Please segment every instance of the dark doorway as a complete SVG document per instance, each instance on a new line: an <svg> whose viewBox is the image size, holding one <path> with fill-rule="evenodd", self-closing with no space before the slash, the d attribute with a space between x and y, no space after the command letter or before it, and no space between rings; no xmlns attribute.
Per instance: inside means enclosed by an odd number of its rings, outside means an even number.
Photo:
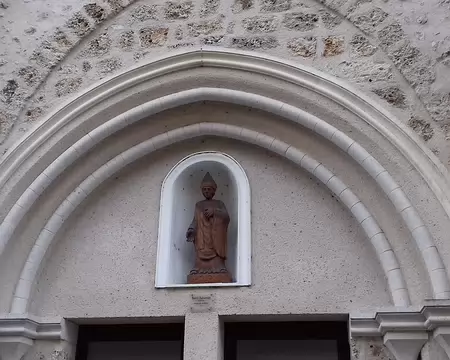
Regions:
<svg viewBox="0 0 450 360"><path fill-rule="evenodd" d="M303 321L301 322L232 322L224 324L224 340L225 360L325 360L350 360L350 350L348 332L348 323L344 321L321 321L315 322Z"/></svg>
<svg viewBox="0 0 450 360"><path fill-rule="evenodd" d="M184 323L177 323L175 324L147 324L125 325L80 325L79 330L76 355L76 360L118 360L127 359L142 360L151 358L155 358L163 360L183 360Z"/></svg>

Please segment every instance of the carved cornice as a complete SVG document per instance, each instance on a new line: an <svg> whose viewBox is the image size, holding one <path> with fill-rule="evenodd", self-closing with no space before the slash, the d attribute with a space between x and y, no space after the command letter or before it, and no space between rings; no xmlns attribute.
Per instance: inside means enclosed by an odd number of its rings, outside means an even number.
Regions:
<svg viewBox="0 0 450 360"><path fill-rule="evenodd" d="M383 336L389 332L430 332L441 327L450 327L450 301L433 301L431 305L426 305L417 311L389 311L376 313L374 317L351 316L350 332L353 337L372 336Z"/></svg>
<svg viewBox="0 0 450 360"><path fill-rule="evenodd" d="M60 317L48 318L41 318L25 314L21 317L14 316L13 314L8 314L4 315L0 315L0 339L11 338L18 338L27 339L31 341L36 340L64 340L72 343L76 343L77 329L77 325Z"/></svg>
<svg viewBox="0 0 450 360"><path fill-rule="evenodd" d="M57 320L49 320L34 318L7 318L0 318L0 337L5 337L18 336L33 340L38 340L42 339L49 340L57 340L61 339L62 331L61 319Z"/></svg>
<svg viewBox="0 0 450 360"><path fill-rule="evenodd" d="M450 301L445 301L435 305L426 305L421 308L409 310L405 309L401 311L383 311L377 312L374 316L350 315L350 332L353 337L379 337L383 336L387 333L398 332L432 332L439 328L450 327ZM42 318L25 314L19 318L13 314L0 315L0 338L4 337L19 336L32 340L66 340L72 342L76 333L76 324L59 317L47 318Z"/></svg>

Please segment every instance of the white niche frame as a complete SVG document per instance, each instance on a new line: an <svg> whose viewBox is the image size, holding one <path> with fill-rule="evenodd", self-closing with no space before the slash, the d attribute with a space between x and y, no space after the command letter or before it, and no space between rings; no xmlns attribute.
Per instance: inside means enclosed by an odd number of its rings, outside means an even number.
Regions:
<svg viewBox="0 0 450 360"><path fill-rule="evenodd" d="M251 194L249 181L243 168L234 158L227 154L215 151L205 151L191 154L180 161L172 168L165 178L162 185L159 222L155 282L155 288L212 287L228 287L251 286ZM201 164L214 164L226 170L231 181L232 181L237 194L237 202L236 206L237 216L235 267L233 275L234 282L230 283L186 284L188 272L184 274L185 281L174 281L175 260L181 256L176 244L186 239L174 239L172 235L174 231L173 218L177 191L176 187L180 185L177 181L190 169ZM194 202L188 212L193 216ZM198 183L198 192L201 197L200 183ZM188 243L192 248L194 244Z"/></svg>

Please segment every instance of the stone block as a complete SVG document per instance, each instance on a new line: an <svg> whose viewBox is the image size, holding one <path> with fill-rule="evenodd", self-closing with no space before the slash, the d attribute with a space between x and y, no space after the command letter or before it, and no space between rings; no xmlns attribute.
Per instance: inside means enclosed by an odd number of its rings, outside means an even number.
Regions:
<svg viewBox="0 0 450 360"><path fill-rule="evenodd" d="M189 34L190 36L197 37L201 35L208 35L212 33L222 29L222 23L221 19L213 19L215 20L200 21L202 22L194 23L190 23L187 25Z"/></svg>
<svg viewBox="0 0 450 360"><path fill-rule="evenodd" d="M397 67L413 87L417 87L419 85L428 85L435 81L434 63L427 57L421 55L420 50L415 47L408 41L404 41L399 47L387 53Z"/></svg>
<svg viewBox="0 0 450 360"><path fill-rule="evenodd" d="M0 111L0 144L1 144L6 136L9 132L13 125L14 124L15 116L9 113L2 111Z"/></svg>
<svg viewBox="0 0 450 360"><path fill-rule="evenodd" d="M40 79L40 75L39 71L35 68L31 66L27 66L22 68L21 68L18 73L18 74L25 82L28 86L32 86L36 84Z"/></svg>
<svg viewBox="0 0 450 360"><path fill-rule="evenodd" d="M43 112L42 108L40 107L36 107L34 108L28 109L25 114L26 116L26 121L34 121L38 119L42 116Z"/></svg>
<svg viewBox="0 0 450 360"><path fill-rule="evenodd" d="M394 23L388 25L379 31L378 32L378 37L381 43L385 46L390 46L399 41L405 38L405 35L399 23Z"/></svg>
<svg viewBox="0 0 450 360"><path fill-rule="evenodd" d="M288 10L291 8L291 0L262 0L261 7L261 11L266 12L280 12Z"/></svg>
<svg viewBox="0 0 450 360"><path fill-rule="evenodd" d="M125 6L124 5L121 1L122 0L106 0L106 1L110 7L112 11L112 12L117 13L121 11Z"/></svg>
<svg viewBox="0 0 450 360"><path fill-rule="evenodd" d="M369 60L362 60L358 61L344 61L339 64L338 67L342 75L347 78L352 79L358 82L373 82L390 80L393 76L392 69L391 65L386 63L375 63Z"/></svg>
<svg viewBox="0 0 450 360"><path fill-rule="evenodd" d="M105 59L100 61L97 65L98 70L99 74L104 75L114 72L122 67L122 62L117 58L112 58L110 59Z"/></svg>
<svg viewBox="0 0 450 360"><path fill-rule="evenodd" d="M403 91L399 88L395 86L390 86L384 88L374 89L373 92L380 97L388 102L390 105L401 108L405 108L406 104L406 97Z"/></svg>
<svg viewBox="0 0 450 360"><path fill-rule="evenodd" d="M82 66L82 68L83 72L87 72L91 70L92 69L92 65L87 61L83 61Z"/></svg>
<svg viewBox="0 0 450 360"><path fill-rule="evenodd" d="M186 1L188 2L169 2L166 4L165 11L165 15L166 19L186 19L190 17L192 13L193 7L194 7L192 2L190 1Z"/></svg>
<svg viewBox="0 0 450 360"><path fill-rule="evenodd" d="M2 90L2 95L6 103L11 103L16 94L17 88L18 90L19 85L16 80L12 79L6 82L6 84Z"/></svg>
<svg viewBox="0 0 450 360"><path fill-rule="evenodd" d="M224 43L225 39L223 35L216 36L212 35L211 36L207 36L201 39L202 44L207 45L221 45Z"/></svg>
<svg viewBox="0 0 450 360"><path fill-rule="evenodd" d="M430 124L422 119L417 118L416 116L412 116L408 122L408 126L410 126L418 135L422 137L424 141L428 141L429 140L433 137L434 133L434 131Z"/></svg>
<svg viewBox="0 0 450 360"><path fill-rule="evenodd" d="M288 49L296 56L308 57L312 57L316 55L317 39L312 36L307 36L305 37L301 37L290 40L287 45Z"/></svg>
<svg viewBox="0 0 450 360"><path fill-rule="evenodd" d="M101 34L97 37L92 40L88 43L86 48L81 52L81 57L94 57L101 56L105 55L109 53L111 48L111 40L107 32Z"/></svg>
<svg viewBox="0 0 450 360"><path fill-rule="evenodd" d="M366 37L360 34L355 34L350 41L351 53L354 56L368 56L372 55L376 52L377 48L374 44L373 46Z"/></svg>
<svg viewBox="0 0 450 360"><path fill-rule="evenodd" d="M140 21L144 21L152 19L153 20L157 19L157 6L155 5L149 5L143 4L145 5L140 5L134 8L131 12L131 18L134 20Z"/></svg>
<svg viewBox="0 0 450 360"><path fill-rule="evenodd" d="M82 37L88 33L93 29L90 24L88 20L79 12L78 12L74 14L73 14L71 18L67 21L66 26L71 29L80 37Z"/></svg>
<svg viewBox="0 0 450 360"><path fill-rule="evenodd" d="M432 61L426 57L421 57L417 63L413 63L412 66L403 68L401 72L405 78L409 81L410 85L416 89L416 91L419 95L423 92L428 93L428 89L429 85L433 83L436 79L435 68L434 61Z"/></svg>
<svg viewBox="0 0 450 360"><path fill-rule="evenodd" d="M68 51L73 46L72 42L68 39L67 35L62 31L58 29L55 32L48 40L52 45L55 49L57 49L61 51Z"/></svg>
<svg viewBox="0 0 450 360"><path fill-rule="evenodd" d="M324 44L323 56L325 57L329 57L339 55L343 53L345 49L345 40L343 36L329 36L323 40Z"/></svg>
<svg viewBox="0 0 450 360"><path fill-rule="evenodd" d="M359 28L363 31L369 33L373 32L378 25L380 24L387 18L388 14L380 8L374 8L368 11L350 16L350 20Z"/></svg>
<svg viewBox="0 0 450 360"><path fill-rule="evenodd" d="M319 2L325 5L331 9L337 11L337 12L341 11L344 6L349 0L319 0Z"/></svg>
<svg viewBox="0 0 450 360"><path fill-rule="evenodd" d="M58 81L55 85L56 95L57 97L61 97L75 92L80 88L83 81L84 80L80 77L76 77L78 78L64 78Z"/></svg>
<svg viewBox="0 0 450 360"><path fill-rule="evenodd" d="M324 10L319 11L322 21L322 22L325 28L331 30L342 23L343 19L342 17L337 14L333 14L328 11Z"/></svg>
<svg viewBox="0 0 450 360"><path fill-rule="evenodd" d="M160 46L164 45L167 40L168 33L170 28L164 27L149 27L147 28L143 28L139 30L139 35L141 46L145 47L149 47Z"/></svg>
<svg viewBox="0 0 450 360"><path fill-rule="evenodd" d="M275 31L278 28L279 22L277 18L273 16L256 16L248 18L243 20L243 26L247 31L252 33L271 32Z"/></svg>
<svg viewBox="0 0 450 360"><path fill-rule="evenodd" d="M232 39L232 46L235 47L245 49L270 49L279 46L278 40L272 36L255 36L251 37L236 37Z"/></svg>
<svg viewBox="0 0 450 360"><path fill-rule="evenodd" d="M175 33L175 39L178 40L182 40L183 38L183 30L182 26L180 26L176 28Z"/></svg>
<svg viewBox="0 0 450 360"><path fill-rule="evenodd" d="M168 45L168 48L171 49L176 49L185 47L189 47L194 46L194 43L190 42L191 43L186 42L184 43L179 43L172 45Z"/></svg>
<svg viewBox="0 0 450 360"><path fill-rule="evenodd" d="M445 92L443 93L433 93L429 96L427 96L427 101L425 101L425 106L432 116L434 120L448 126L450 117L450 92Z"/></svg>
<svg viewBox="0 0 450 360"><path fill-rule="evenodd" d="M202 5L200 11L200 16L203 17L207 17L207 16L215 14L219 8L220 2L219 0L205 0Z"/></svg>
<svg viewBox="0 0 450 360"><path fill-rule="evenodd" d="M100 23L106 19L108 15L107 11L96 3L91 3L84 5L84 9L88 15L89 16L97 23Z"/></svg>
<svg viewBox="0 0 450 360"><path fill-rule="evenodd" d="M118 45L121 49L126 50L130 50L134 47L135 43L134 31L133 30L129 30L129 31L124 32L119 35Z"/></svg>
<svg viewBox="0 0 450 360"><path fill-rule="evenodd" d="M319 18L317 14L313 14L300 12L294 12L296 13L286 14L284 18L283 23L285 27L291 30L304 31L308 31L314 29L317 25Z"/></svg>
<svg viewBox="0 0 450 360"><path fill-rule="evenodd" d="M248 9L253 8L254 4L254 0L235 0L235 2L232 8L232 11L235 13L239 13Z"/></svg>
<svg viewBox="0 0 450 360"><path fill-rule="evenodd" d="M353 0L350 4L347 10L347 15L349 15L353 13L364 4L367 3L372 3L372 0Z"/></svg>

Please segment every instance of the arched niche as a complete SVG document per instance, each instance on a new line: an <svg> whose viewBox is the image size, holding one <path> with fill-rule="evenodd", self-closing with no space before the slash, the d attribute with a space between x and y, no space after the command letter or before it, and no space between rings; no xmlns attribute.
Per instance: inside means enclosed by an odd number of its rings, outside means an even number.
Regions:
<svg viewBox="0 0 450 360"><path fill-rule="evenodd" d="M158 237L157 264L155 286L159 288L175 287L222 286L247 286L251 284L251 245L250 186L245 172L235 159L225 153L215 152L199 152L191 155L181 160L167 175L162 185ZM200 187L201 182L207 171L211 174L218 186L215 198L223 201L230 215L230 223L228 229L227 269L231 272L233 283L199 284L187 284L187 277L194 264L195 254L193 244L186 241L186 231L193 218L195 203L203 199Z"/></svg>

